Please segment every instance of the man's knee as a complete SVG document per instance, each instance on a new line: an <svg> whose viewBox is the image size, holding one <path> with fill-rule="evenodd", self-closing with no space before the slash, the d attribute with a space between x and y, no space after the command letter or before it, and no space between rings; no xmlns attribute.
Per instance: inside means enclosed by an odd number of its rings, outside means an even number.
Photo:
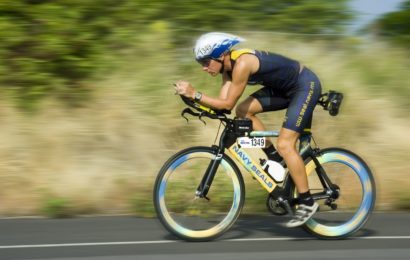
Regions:
<svg viewBox="0 0 410 260"><path fill-rule="evenodd" d="M282 157L286 157L286 156L295 152L296 152L295 143L293 139L287 138L283 138L279 137L277 141L277 149L279 153Z"/></svg>
<svg viewBox="0 0 410 260"><path fill-rule="evenodd" d="M252 117L259 113L263 112L263 109L259 101L252 97L248 97L248 98L237 106L235 111L237 116L240 117Z"/></svg>

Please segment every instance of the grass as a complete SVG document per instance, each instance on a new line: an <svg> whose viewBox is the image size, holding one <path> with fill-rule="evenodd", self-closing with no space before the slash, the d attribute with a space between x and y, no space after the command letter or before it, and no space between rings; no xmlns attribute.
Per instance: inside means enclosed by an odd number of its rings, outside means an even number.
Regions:
<svg viewBox="0 0 410 260"><path fill-rule="evenodd" d="M71 217L74 215L72 206L68 200L63 198L50 198L45 201L42 211L47 217L54 218L64 218Z"/></svg>
<svg viewBox="0 0 410 260"><path fill-rule="evenodd" d="M410 193L408 192L404 192L398 193L395 197L394 208L398 210L409 211L410 209Z"/></svg>
<svg viewBox="0 0 410 260"><path fill-rule="evenodd" d="M152 185L157 173L163 164L173 153L188 146L213 144L218 127L218 123L207 120L207 127L193 118L188 125L179 115L184 105L173 94L171 83L178 79L187 79L197 88L207 94L218 95L220 79L205 75L191 58L191 49L175 50L165 46L163 51L146 53L138 57L138 50L132 50L123 57L115 58L117 69L107 73L102 80L90 83L92 101L80 108L68 109L52 98L45 99L34 114L24 114L3 94L0 98L0 158L0 215L21 214L37 214L43 207L56 216L60 212L132 213L137 215L152 216ZM321 109L316 109L313 129L316 140L321 147L338 146L353 150L368 162L375 175L379 190L378 209L407 208L396 201L408 201L395 193L398 182L407 187L410 183L407 177L410 167L407 158L410 148L410 141L406 136L410 126L408 120L410 79L408 57L408 49L395 49L387 45L377 45L366 42L352 46L341 42L336 49L324 41L291 39L261 33L247 34L246 46L277 52L300 60L319 75L325 90L333 89L346 93L340 116L331 117ZM265 211L266 193L251 180L247 180L245 212ZM278 129L284 116L282 112L262 114L261 118L269 129ZM57 199L50 199L44 206L35 190L49 189ZM245 91L243 98L258 89L250 85ZM150 45L151 41L147 38L145 44Z"/></svg>

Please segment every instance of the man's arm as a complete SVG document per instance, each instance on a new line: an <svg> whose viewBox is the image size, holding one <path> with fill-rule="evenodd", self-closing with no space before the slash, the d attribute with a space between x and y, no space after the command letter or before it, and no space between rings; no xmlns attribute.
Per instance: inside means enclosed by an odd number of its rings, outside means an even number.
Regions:
<svg viewBox="0 0 410 260"><path fill-rule="evenodd" d="M232 110L241 96L247 84L251 69L244 61L238 61L235 65L232 75L232 81L226 81L221 90L219 98L213 98L203 94L200 103L206 106L219 110L225 109L228 110Z"/></svg>
<svg viewBox="0 0 410 260"><path fill-rule="evenodd" d="M229 88L232 82L231 78L229 76L225 71L222 76L223 80L223 81L219 96L219 99L226 99L227 97Z"/></svg>

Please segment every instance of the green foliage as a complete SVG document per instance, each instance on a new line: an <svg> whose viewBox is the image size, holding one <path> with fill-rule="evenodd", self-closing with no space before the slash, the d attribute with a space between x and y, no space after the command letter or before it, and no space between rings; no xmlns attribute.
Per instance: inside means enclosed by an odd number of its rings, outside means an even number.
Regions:
<svg viewBox="0 0 410 260"><path fill-rule="evenodd" d="M132 210L135 215L139 217L154 217L155 213L152 198L146 194L152 194L150 193L146 193L138 192L132 200L131 202L132 206Z"/></svg>
<svg viewBox="0 0 410 260"><path fill-rule="evenodd" d="M204 31L211 30L279 30L289 32L316 33L327 32L339 32L344 22L350 18L346 4L347 0L328 1L320 0L307 1L297 0L234 1L230 0L213 1L199 0L195 1L165 0L144 1L140 0L107 0L93 1L71 0L2 0L0 4L0 59L4 62L0 63L0 84L4 90L10 91L22 107L30 108L39 100L49 95L59 97L69 105L76 105L87 98L90 88L88 82L110 70L114 65L110 57L117 56L128 49L139 49L137 57L148 57L156 49L151 47L168 42L148 38L154 34L171 32L174 43L192 43L192 32L196 30Z"/></svg>
<svg viewBox="0 0 410 260"><path fill-rule="evenodd" d="M128 41L123 36L120 41L115 41L117 34L132 35L131 33L124 33L126 26L117 28L117 24L121 22L126 23L117 9L118 1L49 1L21 1L6 0L0 4L0 57L5 62L0 65L1 76L0 81L2 86L12 90L24 106L30 106L30 103L44 96L53 94L63 98L71 103L75 103L79 96L83 96L87 91L84 84L86 80L92 77L95 71L107 65L102 63L103 54L113 48L124 47Z"/></svg>
<svg viewBox="0 0 410 260"><path fill-rule="evenodd" d="M388 13L378 20L377 24L377 28L379 35L391 39L395 42L407 47L410 45L410 0L408 0L402 4L400 10L395 12Z"/></svg>
<svg viewBox="0 0 410 260"><path fill-rule="evenodd" d="M399 210L403 210L408 211L410 210L410 194L407 192L400 192L402 193L397 193L395 198L396 198L394 205L393 205L395 209Z"/></svg>
<svg viewBox="0 0 410 260"><path fill-rule="evenodd" d="M65 199L61 198L51 198L47 200L46 200L44 205L43 208L43 213L47 216L53 218L62 218L71 217L73 214L69 201Z"/></svg>
<svg viewBox="0 0 410 260"><path fill-rule="evenodd" d="M177 25L183 27L192 27L194 24L196 28L206 30L280 30L286 32L315 33L340 31L340 24L350 18L345 0L331 1L323 1L319 0L309 1L295 0L291 1L287 0L241 1L224 0L218 1L193 1L180 4L181 1L168 1L170 12L164 15Z"/></svg>

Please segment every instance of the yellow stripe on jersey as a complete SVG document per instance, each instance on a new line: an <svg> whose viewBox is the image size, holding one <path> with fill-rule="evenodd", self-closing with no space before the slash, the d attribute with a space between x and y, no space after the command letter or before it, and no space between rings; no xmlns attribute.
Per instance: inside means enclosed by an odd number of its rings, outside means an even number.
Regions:
<svg viewBox="0 0 410 260"><path fill-rule="evenodd" d="M232 50L231 53L231 59L234 60L238 59L242 54L255 54L255 50L249 49L241 49L237 50Z"/></svg>

